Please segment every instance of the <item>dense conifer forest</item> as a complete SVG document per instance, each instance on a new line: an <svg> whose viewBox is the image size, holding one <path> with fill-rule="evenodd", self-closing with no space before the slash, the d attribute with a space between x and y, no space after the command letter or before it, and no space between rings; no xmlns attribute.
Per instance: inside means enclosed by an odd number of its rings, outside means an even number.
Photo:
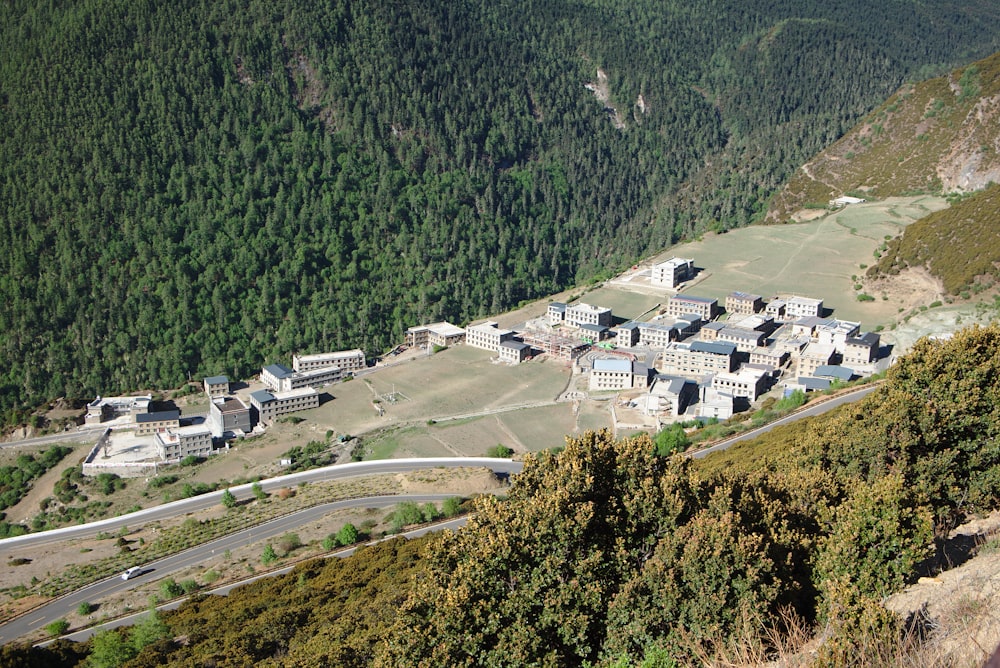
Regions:
<svg viewBox="0 0 1000 668"><path fill-rule="evenodd" d="M906 79L923 77L998 50L1000 7L991 2L772 2L737 0L677 2L419 0L404 3L370 0L176 2L96 0L67 3L12 0L0 9L0 313L0 413L9 425L42 400L174 386L189 377L222 372L238 377L292 352L361 347L374 354L397 340L408 325L444 318L461 322L603 276L686 235L747 224L762 215L768 197L801 162L834 140Z"/></svg>

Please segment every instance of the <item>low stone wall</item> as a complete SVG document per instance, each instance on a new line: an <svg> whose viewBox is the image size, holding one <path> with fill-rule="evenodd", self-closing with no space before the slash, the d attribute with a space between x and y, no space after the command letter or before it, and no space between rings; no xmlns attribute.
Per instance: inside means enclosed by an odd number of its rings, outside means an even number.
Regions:
<svg viewBox="0 0 1000 668"><path fill-rule="evenodd" d="M113 462L103 463L98 460L98 455L110 437L111 429L109 428L102 434L86 457L82 466L82 474L86 476L96 476L102 473L112 473L122 478L132 478L154 476L158 473L158 469L164 466L179 463L178 459L164 461L144 462Z"/></svg>

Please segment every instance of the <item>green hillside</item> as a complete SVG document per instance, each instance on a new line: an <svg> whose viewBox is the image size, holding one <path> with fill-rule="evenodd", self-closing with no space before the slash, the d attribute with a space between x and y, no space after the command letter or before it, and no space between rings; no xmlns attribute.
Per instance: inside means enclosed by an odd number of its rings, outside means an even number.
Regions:
<svg viewBox="0 0 1000 668"><path fill-rule="evenodd" d="M941 280L946 290L957 295L976 285L983 286L995 284L1000 272L1000 185L994 184L984 190L957 201L949 208L932 214L908 227L902 236L890 240L881 258L865 273L870 277L893 275L910 266L927 267L932 274Z"/></svg>
<svg viewBox="0 0 1000 668"><path fill-rule="evenodd" d="M831 199L847 193L880 197L918 193L947 193L977 191L992 182L1000 182L1000 119L996 104L1000 96L1000 53L940 77L904 86L832 146L813 158L791 178L788 184L774 200L767 215L769 221L784 222L805 205L825 205Z"/></svg>
<svg viewBox="0 0 1000 668"><path fill-rule="evenodd" d="M1000 49L1000 8L987 1L926 3L899 0L874 7L856 0L829 3L717 0L708 3L437 0L142 2L103 0L48 4L14 0L0 8L0 350L0 413L9 425L42 400L170 386L203 374L247 375L262 363L294 352L361 347L374 354L399 339L406 326L446 317L461 322L600 276L700 229L740 226L761 217L767 198L801 162L837 138L902 82Z"/></svg>

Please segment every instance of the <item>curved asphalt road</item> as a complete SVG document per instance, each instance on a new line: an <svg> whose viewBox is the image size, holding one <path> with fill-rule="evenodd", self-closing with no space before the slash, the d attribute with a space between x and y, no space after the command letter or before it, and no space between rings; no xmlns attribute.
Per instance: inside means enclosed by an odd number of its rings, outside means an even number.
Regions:
<svg viewBox="0 0 1000 668"><path fill-rule="evenodd" d="M124 592L137 586L158 580L180 570L185 569L242 546L275 538L296 527L320 520L326 514L338 509L354 507L381 508L392 506L404 501L422 503L443 501L455 494L427 494L423 495L395 495L343 500L311 507L211 541L184 551L144 565L142 575L126 581L117 575L89 585L55 600L0 626L0 644L5 644L43 627L52 621L65 617L77 609L82 602L97 602L106 597ZM429 530L425 528L406 535L419 535ZM211 593L225 593L236 584ZM336 554L347 557L353 550ZM444 525L465 521L461 518Z"/></svg>
<svg viewBox="0 0 1000 668"><path fill-rule="evenodd" d="M478 457L456 457L450 458L398 459L339 464L259 481L265 492L306 483L321 482L388 473L403 473L421 469L482 467L490 469L497 473L509 475L519 473L523 467L523 463L505 459ZM40 545L69 539L96 535L101 532L114 532L124 527L137 527L149 523L213 507L221 504L222 490L168 503L125 515L89 523L0 540L0 549ZM233 487L229 490L240 500L252 498L252 483Z"/></svg>
<svg viewBox="0 0 1000 668"><path fill-rule="evenodd" d="M756 438L778 426L786 424L805 418L823 414L847 403L851 403L861 400L875 390L879 384L867 385L824 401L812 405L808 404L800 410L754 430L726 439L716 444L695 452L691 454L692 458L698 459L703 458L710 454L727 449L738 442Z"/></svg>

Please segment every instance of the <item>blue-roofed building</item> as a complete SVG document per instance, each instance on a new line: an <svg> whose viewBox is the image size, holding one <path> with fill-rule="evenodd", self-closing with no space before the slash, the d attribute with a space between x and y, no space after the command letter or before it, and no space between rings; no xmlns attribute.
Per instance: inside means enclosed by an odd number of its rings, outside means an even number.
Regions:
<svg viewBox="0 0 1000 668"><path fill-rule="evenodd" d="M260 381L273 390L279 390L281 387L281 381L286 378L291 376L295 371L282 364L272 364L263 367L260 376Z"/></svg>
<svg viewBox="0 0 1000 668"><path fill-rule="evenodd" d="M207 377L204 380L204 388L206 393L210 398L227 396L229 392L229 380L227 376L221 375L217 376Z"/></svg>
<svg viewBox="0 0 1000 668"><path fill-rule="evenodd" d="M548 320L550 325L556 325L560 324L564 321L567 304L560 302L552 302L548 306L547 313Z"/></svg>
<svg viewBox="0 0 1000 668"><path fill-rule="evenodd" d="M588 387L592 390L619 390L630 389L633 385L633 361L626 359L614 358L612 359L598 359L594 360Z"/></svg>
<svg viewBox="0 0 1000 668"><path fill-rule="evenodd" d="M856 376L853 370L847 367L836 365L820 365L815 370L812 375L817 378L826 378L833 380L844 382L849 381Z"/></svg>
<svg viewBox="0 0 1000 668"><path fill-rule="evenodd" d="M632 321L622 325L617 328L616 343L617 347L633 347L640 341L640 323Z"/></svg>
<svg viewBox="0 0 1000 668"><path fill-rule="evenodd" d="M164 432L170 429L178 429L180 413L178 410L169 410L167 411L160 411L141 414L135 416L136 424L136 433L140 435Z"/></svg>

